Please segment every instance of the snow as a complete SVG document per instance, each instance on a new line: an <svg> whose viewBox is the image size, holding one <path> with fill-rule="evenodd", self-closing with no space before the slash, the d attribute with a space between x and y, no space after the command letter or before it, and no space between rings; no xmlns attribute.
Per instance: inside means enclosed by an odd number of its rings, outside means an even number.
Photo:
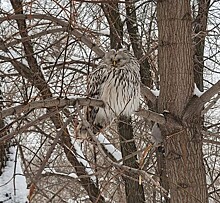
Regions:
<svg viewBox="0 0 220 203"><path fill-rule="evenodd" d="M2 0L4 1L0 1L0 8L3 9L3 10L8 12L12 9L11 4L9 0Z"/></svg>
<svg viewBox="0 0 220 203"><path fill-rule="evenodd" d="M50 173L54 173L57 174L56 170L52 168L44 168L44 171L43 169L42 174ZM59 172L58 174L60 174Z"/></svg>
<svg viewBox="0 0 220 203"><path fill-rule="evenodd" d="M196 84L193 85L195 85L193 94L199 97L204 93L202 92L198 89ZM157 98L159 96L160 92L159 90L155 89L156 90L151 90L151 91Z"/></svg>
<svg viewBox="0 0 220 203"><path fill-rule="evenodd" d="M194 90L193 94L199 97L204 93L202 92L198 89L198 88L196 84L194 84L195 88L194 86Z"/></svg>
<svg viewBox="0 0 220 203"><path fill-rule="evenodd" d="M106 30L100 30L99 33L105 35L110 35L110 30L108 29L104 29Z"/></svg>
<svg viewBox="0 0 220 203"><path fill-rule="evenodd" d="M69 96L68 99L77 99L82 97L74 96Z"/></svg>
<svg viewBox="0 0 220 203"><path fill-rule="evenodd" d="M75 173L71 173L69 174L68 175L68 176L74 178L78 178L77 174Z"/></svg>
<svg viewBox="0 0 220 203"><path fill-rule="evenodd" d="M76 151L76 156L77 160L85 166L85 168L86 172L90 175L92 180L93 180L94 183L96 183L96 177L92 174L94 174L94 172L91 167L87 160L86 159L81 149L79 144L78 144L77 140L73 140L72 143L73 144Z"/></svg>
<svg viewBox="0 0 220 203"><path fill-rule="evenodd" d="M155 90L151 90L152 93L157 97L159 97L160 91L156 89Z"/></svg>
<svg viewBox="0 0 220 203"><path fill-rule="evenodd" d="M20 158L16 155L17 153L16 147L10 147L8 157L8 161L6 162L6 166L3 170L3 172L1 176L0 177L0 202L15 203L27 203L28 201L27 197L28 193L26 180L23 174L21 167Z"/></svg>
<svg viewBox="0 0 220 203"><path fill-rule="evenodd" d="M42 173L42 174L51 173L58 175L67 176L71 177L72 178L76 178L77 180L78 176L75 174L77 173L72 173L68 174L60 172L58 172L53 168L45 168Z"/></svg>
<svg viewBox="0 0 220 203"><path fill-rule="evenodd" d="M121 161L122 160L122 156L121 152L112 145L104 135L100 133L97 137L97 139L98 139L100 143L102 143L105 148L117 161Z"/></svg>
<svg viewBox="0 0 220 203"><path fill-rule="evenodd" d="M169 111L167 110L162 111L165 113L169 113ZM161 114L159 115L163 116L165 115Z"/></svg>

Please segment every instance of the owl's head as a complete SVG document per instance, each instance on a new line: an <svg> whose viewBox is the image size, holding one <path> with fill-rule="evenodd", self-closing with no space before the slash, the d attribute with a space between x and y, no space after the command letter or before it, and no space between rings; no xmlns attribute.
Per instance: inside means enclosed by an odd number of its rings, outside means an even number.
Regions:
<svg viewBox="0 0 220 203"><path fill-rule="evenodd" d="M128 50L124 49L120 49L117 51L113 49L110 50L110 51L105 54L104 59L105 64L110 65L116 67L121 67L125 65L130 62L130 56Z"/></svg>

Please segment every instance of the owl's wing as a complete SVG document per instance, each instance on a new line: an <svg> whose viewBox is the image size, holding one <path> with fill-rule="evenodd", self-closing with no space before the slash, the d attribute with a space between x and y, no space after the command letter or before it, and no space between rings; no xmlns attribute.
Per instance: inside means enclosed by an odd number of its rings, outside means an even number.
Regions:
<svg viewBox="0 0 220 203"><path fill-rule="evenodd" d="M90 75L89 77L88 92L89 97L97 99L100 99L102 84L105 83L106 79L107 79L108 69L106 64L100 64ZM92 126L93 128L94 133L95 133L104 126L95 126L94 122L99 109L99 107L88 107L86 113L87 119Z"/></svg>
<svg viewBox="0 0 220 203"><path fill-rule="evenodd" d="M99 99L100 97L100 93L102 85L105 81L107 72L107 66L105 64L101 64L90 74L89 78L88 91L88 95L93 98Z"/></svg>

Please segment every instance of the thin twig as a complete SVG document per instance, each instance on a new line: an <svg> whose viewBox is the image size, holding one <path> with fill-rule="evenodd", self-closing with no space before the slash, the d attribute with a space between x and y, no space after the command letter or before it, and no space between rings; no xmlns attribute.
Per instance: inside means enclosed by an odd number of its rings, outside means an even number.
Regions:
<svg viewBox="0 0 220 203"><path fill-rule="evenodd" d="M67 126L72 120L74 116L75 115L73 115L69 117L66 122L62 125L61 129L59 129L53 141L53 144L52 144L47 152L47 153L43 161L42 162L41 166L40 166L36 175L35 176L34 180L34 184L36 184L40 178L41 175L46 165L47 164L50 157L57 144L58 143L60 138L63 133L63 132Z"/></svg>

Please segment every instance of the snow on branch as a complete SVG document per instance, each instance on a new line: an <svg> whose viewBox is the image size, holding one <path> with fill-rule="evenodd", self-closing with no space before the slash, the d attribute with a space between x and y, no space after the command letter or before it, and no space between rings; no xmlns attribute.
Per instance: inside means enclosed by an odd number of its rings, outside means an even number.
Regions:
<svg viewBox="0 0 220 203"><path fill-rule="evenodd" d="M115 147L115 146L111 144L107 138L102 134L101 133L98 135L97 136L98 141L103 145L103 146L107 151L108 152L114 157L116 161L121 161L122 159L122 155L120 151L116 148Z"/></svg>
<svg viewBox="0 0 220 203"><path fill-rule="evenodd" d="M193 94L197 96L198 97L199 97L205 92L201 92L198 88L195 82L194 85L194 90Z"/></svg>
<svg viewBox="0 0 220 203"><path fill-rule="evenodd" d="M102 147L102 145L96 136L93 132L91 128L89 123L88 122L82 115L79 108L79 104L77 102L76 106L78 113L83 123L83 124L86 128L88 132L92 138L95 143L96 143L97 147L101 154L105 157L108 162L112 164L112 166L113 166L118 169L122 171L126 171L130 173L141 175L142 177L148 181L153 185L154 185L157 190L163 192L161 193L167 194L167 191L161 186L160 186L159 182L155 181L146 171L140 169L136 169L128 166L126 166L120 163L117 163L110 158L105 152Z"/></svg>
<svg viewBox="0 0 220 203"><path fill-rule="evenodd" d="M58 176L64 177L70 179L77 179L79 178L75 172L69 173L69 174L61 172L57 172L54 168L44 168L44 170L42 172L42 176L55 176L53 175Z"/></svg>
<svg viewBox="0 0 220 203"><path fill-rule="evenodd" d="M73 145L76 152L75 155L78 161L84 166L85 170L88 174L94 183L96 183L96 177L94 176L95 172L92 169L89 163L86 159L76 139L75 138L72 142Z"/></svg>

